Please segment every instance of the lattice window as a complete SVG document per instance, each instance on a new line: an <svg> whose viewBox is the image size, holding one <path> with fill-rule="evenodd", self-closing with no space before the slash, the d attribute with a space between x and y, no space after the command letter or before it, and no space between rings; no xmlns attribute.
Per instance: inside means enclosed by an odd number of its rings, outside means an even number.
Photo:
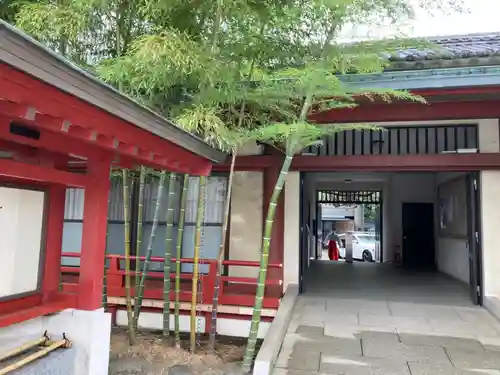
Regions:
<svg viewBox="0 0 500 375"><path fill-rule="evenodd" d="M380 203L380 191L341 191L325 190L321 190L317 192L317 198L319 203L346 204L376 204Z"/></svg>

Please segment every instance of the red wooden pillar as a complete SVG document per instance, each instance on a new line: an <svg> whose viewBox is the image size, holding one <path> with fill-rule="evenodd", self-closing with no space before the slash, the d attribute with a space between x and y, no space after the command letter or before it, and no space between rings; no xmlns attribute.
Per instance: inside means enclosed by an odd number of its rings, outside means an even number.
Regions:
<svg viewBox="0 0 500 375"><path fill-rule="evenodd" d="M85 189L84 211L79 284L79 288L77 304L77 308L84 310L95 310L101 307L104 263L106 241L108 198L110 185L109 180L109 161L90 161L88 162L87 173L89 181Z"/></svg>
<svg viewBox="0 0 500 375"><path fill-rule="evenodd" d="M275 214L273 227L270 246L270 250L269 263L283 263L284 255L284 199L285 193L284 188L279 199ZM277 166L264 169L263 184L263 227L264 229L267 212L274 187L278 177L281 164L281 161ZM269 268L268 271L268 280L283 280L283 269Z"/></svg>
<svg viewBox="0 0 500 375"><path fill-rule="evenodd" d="M58 292L60 279L62 241L64 218L66 187L62 185L58 185L54 184L49 187L48 192L48 212L45 249L45 255L43 271L42 292L45 301L49 300L54 294Z"/></svg>

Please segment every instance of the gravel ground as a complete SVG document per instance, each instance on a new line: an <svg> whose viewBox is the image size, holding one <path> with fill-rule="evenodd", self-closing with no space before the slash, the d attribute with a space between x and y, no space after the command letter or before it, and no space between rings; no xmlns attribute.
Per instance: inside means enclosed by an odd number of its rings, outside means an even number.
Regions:
<svg viewBox="0 0 500 375"><path fill-rule="evenodd" d="M137 335L137 344L131 347L128 343L127 333L125 329L117 328L112 330L110 361L110 375L167 375L170 367L174 365L184 365L189 366L189 372L186 366L183 374L183 367L176 367L176 375L189 375L190 371L193 375L236 375L240 373L238 366L243 357L246 339L218 336L215 351L210 351L207 347L207 336L198 336L198 345L195 354L191 354L187 349L189 345L189 338L185 335L181 336L182 342L182 348L176 348L172 340L165 339L160 332L142 332Z"/></svg>

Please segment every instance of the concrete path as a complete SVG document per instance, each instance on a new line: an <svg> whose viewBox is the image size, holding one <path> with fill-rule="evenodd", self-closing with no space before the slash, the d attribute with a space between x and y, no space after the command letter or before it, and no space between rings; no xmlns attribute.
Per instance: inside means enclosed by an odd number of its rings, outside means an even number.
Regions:
<svg viewBox="0 0 500 375"><path fill-rule="evenodd" d="M318 373L341 375L417 375L500 374L500 323L482 308L471 306L428 304L361 299L349 299L305 294L300 296L294 309L293 317L284 340L273 375L302 375Z"/></svg>
<svg viewBox="0 0 500 375"><path fill-rule="evenodd" d="M294 309L293 316L283 343L273 375L311 375L319 373L338 375L419 375L500 374L500 323L484 309L472 305L467 285L437 272L418 272L396 268L389 264L357 263L350 264L326 261L313 261L305 276L305 294L300 295Z"/></svg>

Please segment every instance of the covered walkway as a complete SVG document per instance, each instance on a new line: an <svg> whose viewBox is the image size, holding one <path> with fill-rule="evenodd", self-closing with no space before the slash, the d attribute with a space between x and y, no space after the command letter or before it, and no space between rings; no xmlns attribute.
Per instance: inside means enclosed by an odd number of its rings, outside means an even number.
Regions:
<svg viewBox="0 0 500 375"><path fill-rule="evenodd" d="M372 374L500 374L500 323L481 307L473 306L469 298L467 286L440 274L411 272L383 264L318 262L312 264L306 277L306 291L299 296L273 374L323 373L351 375Z"/></svg>

